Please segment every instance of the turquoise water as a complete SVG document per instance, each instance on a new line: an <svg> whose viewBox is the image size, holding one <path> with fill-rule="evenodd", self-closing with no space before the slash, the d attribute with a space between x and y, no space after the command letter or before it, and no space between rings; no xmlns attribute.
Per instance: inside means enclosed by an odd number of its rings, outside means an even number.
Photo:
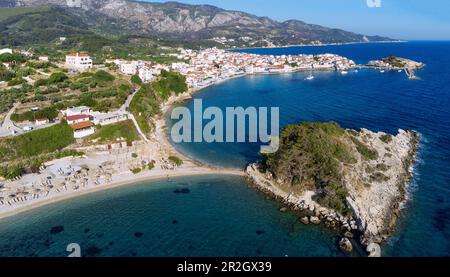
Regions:
<svg viewBox="0 0 450 277"><path fill-rule="evenodd" d="M267 201L264 195L247 186L245 180L240 177L228 176L210 176L181 178L125 187L103 192L96 193L38 209L15 217L0 221L0 256L67 256L66 247L71 242L80 244L83 256L219 256L265 256L342 255L335 247L335 236L330 232L319 227L307 227L299 224L293 214L279 212L279 205L272 201ZM65 230L55 233L61 226ZM184 189L185 193L174 193Z"/></svg>
<svg viewBox="0 0 450 277"><path fill-rule="evenodd" d="M72 242L80 243L84 255L109 256L342 256L336 247L336 235L320 227L299 225L294 214L278 212L280 206L247 186L245 180L239 177L218 176L177 179L115 189L86 196L45 207L0 221L0 256L65 256L65 246ZM315 80L307 82L303 73L243 77L201 91L196 97L202 99L204 106L279 106L282 125L304 121L335 121L348 128L365 128L395 133L400 128L418 130L422 136L420 152L414 178L410 185L410 200L406 205L396 235L382 248L385 256L450 256L450 250L450 117L449 113L450 99L450 42L413 42L394 44L368 44L321 47L296 47L281 49L256 49L250 51L262 54L337 53L361 63L393 54L425 62L427 67L417 73L423 80L409 82L404 73L363 70L352 72L345 76L332 72L315 73ZM176 144L179 150L199 160L223 167L242 167L247 163L258 159L259 144L204 144ZM189 188L189 194L173 193L178 188ZM185 104L192 109L192 100Z"/></svg>

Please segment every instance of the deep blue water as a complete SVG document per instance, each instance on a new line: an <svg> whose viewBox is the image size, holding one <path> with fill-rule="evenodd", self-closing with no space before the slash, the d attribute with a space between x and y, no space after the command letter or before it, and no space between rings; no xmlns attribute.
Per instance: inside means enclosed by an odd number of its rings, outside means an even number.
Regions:
<svg viewBox="0 0 450 277"><path fill-rule="evenodd" d="M405 208L403 218L395 237L383 248L386 255L400 256L419 255L450 256L450 73L450 42L412 42L388 44L360 44L337 46L311 47L297 47L278 49L254 49L247 52L278 55L287 54L301 54L334 53L348 57L362 64L372 59L378 59L391 55L401 56L426 63L427 67L417 73L421 80L413 81L408 80L405 73L391 72L382 73L369 69L352 72L345 76L335 72L326 72L314 73L316 78L312 81L304 81L306 73L275 75L261 75L235 79L207 89L199 93L195 98L202 98L204 107L213 106L223 107L232 106L259 106L280 107L281 126L302 121L335 121L347 128L367 128L371 130L396 133L399 128L416 130L422 134L422 142L414 179L410 185L412 199ZM199 143L175 145L181 151L202 161L224 167L242 167L247 163L258 159L259 144L213 144ZM192 109L193 101L185 104Z"/></svg>
<svg viewBox="0 0 450 277"><path fill-rule="evenodd" d="M126 187L93 194L38 209L0 221L0 256L64 256L67 243L75 242L81 245L82 253L103 256L286 256L339 256L335 234L316 226L301 226L293 214L278 212L279 205L247 186L245 180L238 177L210 176L184 178ZM396 234L383 248L384 254L394 256L450 256L450 248L450 121L449 108L450 104L450 42L412 42L393 44L362 44L320 47L297 47L281 49L257 49L248 51L263 54L334 53L344 55L360 63L394 54L427 63L426 68L418 72L421 80L409 81L404 73L361 70L344 76L333 72L316 73L314 81L305 81L304 73L253 76L231 80L198 93L195 97L203 99L204 106L257 106L279 106L282 125L304 121L335 121L348 128L366 128L394 133L400 128L418 130L422 135L420 154L411 186L411 199L406 205ZM258 159L259 144L200 144L175 145L181 151L202 161L225 167L242 167L248 162ZM51 235L51 228L64 225L64 231ZM176 188L188 188L191 193L183 194L173 193ZM192 109L192 100L185 104Z"/></svg>

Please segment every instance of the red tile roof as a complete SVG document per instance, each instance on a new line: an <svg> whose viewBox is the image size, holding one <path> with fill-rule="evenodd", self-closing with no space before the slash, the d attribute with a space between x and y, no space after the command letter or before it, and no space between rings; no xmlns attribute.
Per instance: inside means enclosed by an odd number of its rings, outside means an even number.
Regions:
<svg viewBox="0 0 450 277"><path fill-rule="evenodd" d="M78 55L80 57L89 57L89 54L83 53L69 53L71 54L67 54L66 56L75 57Z"/></svg>
<svg viewBox="0 0 450 277"><path fill-rule="evenodd" d="M79 130L89 128L93 126L95 126L95 124L91 122L87 121L88 122L83 122L70 125L74 130Z"/></svg>

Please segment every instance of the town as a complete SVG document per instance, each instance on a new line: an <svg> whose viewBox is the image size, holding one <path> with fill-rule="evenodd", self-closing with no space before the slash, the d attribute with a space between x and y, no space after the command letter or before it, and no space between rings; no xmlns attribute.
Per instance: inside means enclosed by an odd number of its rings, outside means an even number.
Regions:
<svg viewBox="0 0 450 277"><path fill-rule="evenodd" d="M157 64L139 60L106 60L105 63L116 65L119 73L125 76L133 76L143 83L149 83L157 79L162 70L177 72L185 76L187 85L192 89L200 89L233 77L251 74L286 73L298 71L329 70L337 70L345 74L347 70L357 65L351 60L334 54L266 56L221 50L216 48L199 51L180 49L177 58L186 62L177 62L170 65L162 64ZM74 138L82 138L93 134L97 124L106 125L127 120L133 117L126 110L126 106L120 110L107 113L94 112L91 107L71 107L70 111L60 110L60 114L74 129ZM72 75L105 67L101 65L94 67L91 57L86 53L71 53L66 55L65 63L57 65ZM49 118L35 118L33 122L26 122L19 125L12 123L7 115L0 130L0 136L16 135L53 124ZM0 54L13 54L13 49L1 49ZM40 56L36 58L40 62L48 62L49 58L45 56ZM36 82L29 77L23 77L27 82L32 85ZM4 62L3 66L9 69L12 63ZM38 111L40 107L31 107L32 112ZM29 56L28 51L20 51L22 55ZM7 82L2 82L4 87ZM13 87L19 87L13 83Z"/></svg>
<svg viewBox="0 0 450 277"><path fill-rule="evenodd" d="M213 48L197 51L182 48L171 54L176 61L168 64L134 59L107 59L98 65L94 63L95 58L84 52L65 53L65 59L55 59L45 55L36 54L33 50L0 49L1 73L0 92L2 96L0 103L0 205L5 212L14 211L15 207L37 203L51 197L133 180L135 175L151 177L166 176L171 169L190 174L197 172L207 172L211 169L200 166L179 154L165 139L165 123L161 116L173 102L187 98L200 89L236 77L254 74L287 74L298 71L312 72L318 70L332 70L346 74L349 69L357 67L355 63L347 58L332 54L267 56L228 51Z"/></svg>

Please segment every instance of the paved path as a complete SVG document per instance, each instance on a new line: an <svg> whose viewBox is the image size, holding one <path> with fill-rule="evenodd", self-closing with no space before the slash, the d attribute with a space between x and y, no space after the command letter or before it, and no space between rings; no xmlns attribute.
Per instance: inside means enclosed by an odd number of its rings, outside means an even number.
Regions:
<svg viewBox="0 0 450 277"><path fill-rule="evenodd" d="M145 134L141 129L138 124L138 123L133 114L128 111L128 109L134 97L138 91L138 89L134 89L134 90L131 95L130 94L124 104L120 107L119 111L123 112L127 112L128 116L132 121L136 128L138 132L144 140L144 141L148 143L150 142L146 135Z"/></svg>
<svg viewBox="0 0 450 277"><path fill-rule="evenodd" d="M0 128L0 137L9 136L13 134L12 132L15 131L18 133L24 132L23 131L23 130L16 126L12 120L11 119L12 114L14 113L16 109L20 104L21 103L16 103L7 114Z"/></svg>
<svg viewBox="0 0 450 277"><path fill-rule="evenodd" d="M134 97L138 90L139 89L135 89L132 93L133 94L130 94L125 102L119 109L119 111L128 111L128 109Z"/></svg>

